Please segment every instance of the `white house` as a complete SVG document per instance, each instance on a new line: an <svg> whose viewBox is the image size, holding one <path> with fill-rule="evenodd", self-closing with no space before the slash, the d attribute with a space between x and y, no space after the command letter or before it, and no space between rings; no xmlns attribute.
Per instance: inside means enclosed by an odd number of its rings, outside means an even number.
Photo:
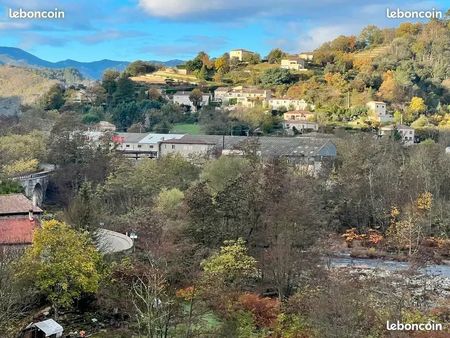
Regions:
<svg viewBox="0 0 450 338"><path fill-rule="evenodd" d="M313 59L313 53L311 52L304 52L299 54L299 58L304 60L307 61L312 61Z"/></svg>
<svg viewBox="0 0 450 338"><path fill-rule="evenodd" d="M308 131L317 131L318 129L318 124L315 122L313 122L305 120L287 120L283 121L283 126L285 130L286 130L288 134L295 134L295 132L299 132L303 133L305 130Z"/></svg>
<svg viewBox="0 0 450 338"><path fill-rule="evenodd" d="M385 102L379 101L368 101L366 105L371 113L374 114L375 119L379 122L382 123L387 122L391 122L393 121L393 117L392 115L387 113L386 104Z"/></svg>
<svg viewBox="0 0 450 338"><path fill-rule="evenodd" d="M238 86L233 88L225 87L220 87L216 89L214 94L215 100L223 103L229 105L239 105L250 108L258 104L265 105L268 101L271 96L270 90L254 88L255 87L248 87Z"/></svg>
<svg viewBox="0 0 450 338"><path fill-rule="evenodd" d="M246 57L252 55L256 53L243 49L234 49L236 50L231 50L229 53L230 59L236 59L242 62Z"/></svg>
<svg viewBox="0 0 450 338"><path fill-rule="evenodd" d="M298 100L298 99L276 98L271 98L268 102L270 107L275 110L280 110L278 109L284 108L287 110L306 110L309 108L314 108L314 105L309 105L306 101L302 99Z"/></svg>
<svg viewBox="0 0 450 338"><path fill-rule="evenodd" d="M196 108L193 104L193 103L190 99L191 92L185 91L180 91L175 93L174 94L172 100L173 103L176 103L180 105L188 106L193 110L197 109ZM200 106L205 106L209 104L211 99L211 95L208 93L203 93L202 96L202 100L200 104Z"/></svg>
<svg viewBox="0 0 450 338"><path fill-rule="evenodd" d="M404 125L398 125L396 126L392 125L388 125L390 126L385 126L380 128L380 133L379 133L381 137L386 136L392 136L395 131L397 131L398 132L403 144L408 146L414 144L415 133L414 129L408 126Z"/></svg>
<svg viewBox="0 0 450 338"><path fill-rule="evenodd" d="M291 58L282 59L281 62L281 68L292 70L297 70L295 71L301 70L305 70L305 60L299 58L295 58L291 57Z"/></svg>
<svg viewBox="0 0 450 338"><path fill-rule="evenodd" d="M309 111L301 110L297 110L295 111L289 111L283 114L283 119L286 121L298 120L299 121L312 120L315 114Z"/></svg>

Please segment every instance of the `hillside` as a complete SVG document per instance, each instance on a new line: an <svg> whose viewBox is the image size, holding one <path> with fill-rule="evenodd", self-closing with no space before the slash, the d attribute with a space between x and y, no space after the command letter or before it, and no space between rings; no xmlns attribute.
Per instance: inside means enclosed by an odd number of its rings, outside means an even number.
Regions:
<svg viewBox="0 0 450 338"><path fill-rule="evenodd" d="M18 112L20 104L32 104L55 83L58 81L45 78L32 70L17 67L7 66L0 66L0 115L12 115Z"/></svg>
<svg viewBox="0 0 450 338"><path fill-rule="evenodd" d="M7 47L0 47L0 64L20 66L25 67L58 69L69 68L75 68L85 77L93 79L99 79L105 70L113 68L122 71L126 68L129 63L128 61L117 61L106 59L90 62L81 62L69 59L57 62L50 62L39 58L19 48ZM184 61L176 59L172 60L166 61L151 61L149 62L171 67L176 66L183 63Z"/></svg>

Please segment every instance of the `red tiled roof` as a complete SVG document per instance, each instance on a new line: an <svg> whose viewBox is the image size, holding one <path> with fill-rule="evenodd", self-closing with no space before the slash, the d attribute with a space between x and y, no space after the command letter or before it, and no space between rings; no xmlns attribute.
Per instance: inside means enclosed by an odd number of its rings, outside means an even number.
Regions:
<svg viewBox="0 0 450 338"><path fill-rule="evenodd" d="M31 220L31 222L29 218L5 218L0 220L0 244L8 245L27 244L31 244L33 237L33 232L37 225L36 220Z"/></svg>
<svg viewBox="0 0 450 338"><path fill-rule="evenodd" d="M38 207L32 205L32 203L25 195L21 194L8 194L4 195L0 195L0 215L21 214L26 214L32 209L34 213L41 213L44 211Z"/></svg>

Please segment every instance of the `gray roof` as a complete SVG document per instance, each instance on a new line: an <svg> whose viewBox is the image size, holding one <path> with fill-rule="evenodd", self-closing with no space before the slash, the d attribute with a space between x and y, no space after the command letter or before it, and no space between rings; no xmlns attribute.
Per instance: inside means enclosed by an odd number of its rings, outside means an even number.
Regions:
<svg viewBox="0 0 450 338"><path fill-rule="evenodd" d="M298 157L301 156L309 157L322 156L336 156L336 147L330 139L314 137L257 137L235 136L209 135L186 135L176 141L178 143L185 141L188 143L196 142L215 143L218 149L236 149L246 141L253 140L257 140L260 145L261 154L263 157L294 156ZM170 143L169 139L166 143Z"/></svg>
<svg viewBox="0 0 450 338"><path fill-rule="evenodd" d="M56 334L57 335L62 333L63 331L63 327L55 321L53 319L49 319L44 321L33 324L32 326L35 327L39 328L41 331L45 333L46 337Z"/></svg>

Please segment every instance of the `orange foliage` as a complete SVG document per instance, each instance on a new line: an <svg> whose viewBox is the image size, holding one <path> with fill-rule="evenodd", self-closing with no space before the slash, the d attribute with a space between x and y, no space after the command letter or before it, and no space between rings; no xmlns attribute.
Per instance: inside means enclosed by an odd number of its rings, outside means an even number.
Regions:
<svg viewBox="0 0 450 338"><path fill-rule="evenodd" d="M191 301L194 296L195 290L193 286L190 286L185 288L179 289L176 292L176 297L180 298L186 301Z"/></svg>
<svg viewBox="0 0 450 338"><path fill-rule="evenodd" d="M280 305L279 300L266 297L262 297L256 294L252 293L245 293L240 296L238 300L238 305L239 309L250 312L252 313L255 324L259 327L273 327L275 324L280 311L279 309Z"/></svg>

